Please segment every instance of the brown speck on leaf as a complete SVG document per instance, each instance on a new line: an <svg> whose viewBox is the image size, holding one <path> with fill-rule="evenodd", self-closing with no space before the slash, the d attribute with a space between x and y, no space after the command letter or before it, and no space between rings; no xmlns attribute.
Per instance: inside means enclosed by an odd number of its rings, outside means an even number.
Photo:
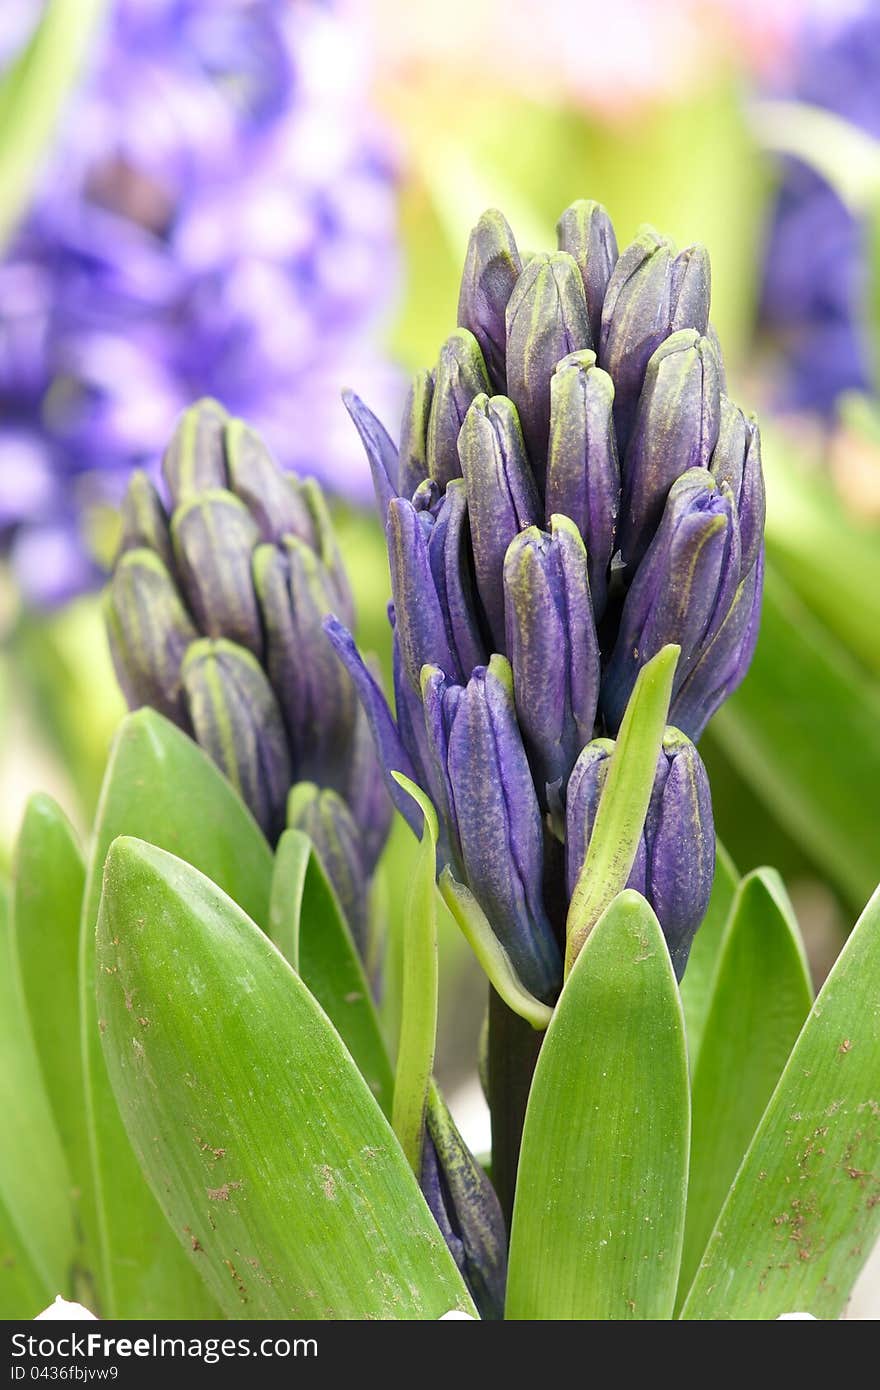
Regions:
<svg viewBox="0 0 880 1390"><path fill-rule="evenodd" d="M193 1252L202 1252L203 1248L197 1237L193 1235L191 1238L191 1247Z"/></svg>
<svg viewBox="0 0 880 1390"><path fill-rule="evenodd" d="M851 1040L847 1038L842 1041L838 1050L840 1054L846 1054L851 1050L852 1044Z"/></svg>
<svg viewBox="0 0 880 1390"><path fill-rule="evenodd" d="M323 1190L326 1198L331 1201L336 1199L336 1183L332 1168L328 1165L323 1165L321 1169L323 1177Z"/></svg>
<svg viewBox="0 0 880 1390"><path fill-rule="evenodd" d="M137 1020L140 1026L144 1028L147 1028L151 1027L151 1021L147 1018L143 1016L138 1016Z"/></svg>
<svg viewBox="0 0 880 1390"><path fill-rule="evenodd" d="M105 1033L107 1026L107 1021L102 1018L98 1020L99 1031L101 1034Z"/></svg>
<svg viewBox="0 0 880 1390"><path fill-rule="evenodd" d="M125 1006L128 1011L132 1011L133 1004L134 990L124 989L124 996Z"/></svg>
<svg viewBox="0 0 880 1390"><path fill-rule="evenodd" d="M208 1188L206 1190L209 1200L228 1202L231 1192L242 1187L241 1181L232 1181L223 1184L216 1189Z"/></svg>
<svg viewBox="0 0 880 1390"><path fill-rule="evenodd" d="M247 1297L246 1288L242 1279L235 1268L233 1264L229 1259L225 1259L224 1263L228 1270L235 1284L237 1292L243 1302L247 1302Z"/></svg>

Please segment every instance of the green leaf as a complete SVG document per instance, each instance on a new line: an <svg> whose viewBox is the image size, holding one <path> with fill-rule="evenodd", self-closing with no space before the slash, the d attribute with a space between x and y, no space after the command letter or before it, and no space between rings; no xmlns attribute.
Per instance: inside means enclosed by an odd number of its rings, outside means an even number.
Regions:
<svg viewBox="0 0 880 1390"><path fill-rule="evenodd" d="M774 568L768 564L759 642L747 680L712 720L712 731L732 764L827 875L852 900L862 904L874 888L878 865L877 826L880 821L880 693L856 670L851 656L816 620Z"/></svg>
<svg viewBox="0 0 880 1390"><path fill-rule="evenodd" d="M47 1302L58 1293L68 1293L76 1246L71 1201L71 1180L45 1091L22 992L12 937L11 917L5 892L0 891L0 1114L3 1118L3 1139L0 1145L0 1248L13 1264L0 1266L0 1315L9 1318L17 1314L32 1317L44 1306L24 1308L21 1301L40 1290L39 1297Z"/></svg>
<svg viewBox="0 0 880 1390"><path fill-rule="evenodd" d="M437 1318L454 1306L473 1313L471 1301L387 1122L323 1011L274 945L216 885L179 859L127 836L115 842L107 858L98 933L100 1013L106 1025L103 1040L110 1075L135 1148L172 1226L226 1313L231 1318Z"/></svg>
<svg viewBox="0 0 880 1390"><path fill-rule="evenodd" d="M880 889L870 901L819 994L760 1123L717 1222L680 1316L686 1319L770 1320L785 1312L805 1311L825 1320L839 1317L858 1273L880 1232L880 996Z"/></svg>
<svg viewBox="0 0 880 1390"><path fill-rule="evenodd" d="M423 830L414 872L409 885L404 939L400 1029L394 1089L393 1129L416 1177L421 1175L425 1120L434 1062L437 1027L439 981L435 881L438 826L435 810L427 796L409 779L398 772L392 772L394 779L417 803L423 815Z"/></svg>
<svg viewBox="0 0 880 1390"><path fill-rule="evenodd" d="M50 797L39 793L28 801L16 849L13 885L13 940L29 1020L45 1089L75 1188L83 1192L91 1181L88 1141L83 1105L82 1055L77 1045L80 1027L78 980L79 927L85 882L85 866L74 831L63 811Z"/></svg>
<svg viewBox="0 0 880 1390"><path fill-rule="evenodd" d="M278 843L272 885L269 935L301 977L333 1023L386 1115L391 1113L393 1082L391 1069L365 972L336 896L317 855L313 853L310 839L298 830L286 830Z"/></svg>
<svg viewBox="0 0 880 1390"><path fill-rule="evenodd" d="M586 857L571 898L566 927L566 973L598 919L627 882L633 864L650 799L668 713L674 675L680 648L670 643L640 669L619 730L609 764Z"/></svg>
<svg viewBox="0 0 880 1390"><path fill-rule="evenodd" d="M81 977L87 1108L92 1149L96 1210L92 1217L99 1250L102 1316L117 1318L208 1317L216 1315L215 1305L185 1259L141 1173L120 1118L109 1083L101 1047L95 1001L94 932L100 898L104 860L111 841L121 834L134 834L177 855L208 875L260 925L268 928L272 853L252 817L220 772L195 743L155 712L145 709L127 717L119 729L105 777L88 874L81 938ZM136 1023L138 1008L132 997L132 1016Z"/></svg>
<svg viewBox="0 0 880 1390"><path fill-rule="evenodd" d="M709 1005L712 986L724 932L739 880L739 876L732 861L720 841L716 841L716 865L712 891L707 912L694 940L683 981L680 988L692 1076L695 1071Z"/></svg>
<svg viewBox="0 0 880 1390"><path fill-rule="evenodd" d="M662 931L647 902L628 889L609 906L586 942L563 989L538 1059L526 1115L513 1218L506 1317L539 1320L668 1319L673 1309L683 1230L688 1167L689 1101L686 1044L679 995Z"/></svg>
<svg viewBox="0 0 880 1390"><path fill-rule="evenodd" d="M729 1189L810 1008L813 992L797 923L780 877L766 868L749 874L739 886L719 959L699 1058L694 1074L692 1101L692 1139L688 1205L681 1275L682 1294L688 1290Z"/></svg>

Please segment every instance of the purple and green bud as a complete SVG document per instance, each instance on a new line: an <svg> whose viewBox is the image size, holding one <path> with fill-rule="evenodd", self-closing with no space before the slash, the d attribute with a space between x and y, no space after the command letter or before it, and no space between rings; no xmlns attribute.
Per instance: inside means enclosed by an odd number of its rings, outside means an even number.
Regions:
<svg viewBox="0 0 880 1390"><path fill-rule="evenodd" d="M706 720L691 721L692 708L679 707L678 696L687 678L721 628L733 604L740 581L740 538L735 504L727 483L718 484L705 469L689 469L671 488L660 526L638 569L623 606L615 647L603 678L601 704L607 726L613 733L617 731L640 668L667 643L677 643L681 649L673 686L670 718L694 740L700 736Z"/></svg>
<svg viewBox="0 0 880 1390"><path fill-rule="evenodd" d="M174 571L174 560L167 516L158 493L146 473L141 470L134 470L120 510L121 529L118 556L132 550L144 548L151 550L159 557L169 572Z"/></svg>
<svg viewBox="0 0 880 1390"><path fill-rule="evenodd" d="M605 609L611 560L615 551L620 491L620 475L612 417L614 389L610 376L596 366L595 352L587 350L569 355L558 364L551 380L551 410L545 508L546 519L557 513L572 519L586 545L591 596L596 620L600 621Z"/></svg>
<svg viewBox="0 0 880 1390"><path fill-rule="evenodd" d="M397 493L406 498L411 498L420 484L428 478L427 434L434 389L434 372L422 371L414 374L404 408L401 426L397 481Z"/></svg>
<svg viewBox="0 0 880 1390"><path fill-rule="evenodd" d="M505 649L505 609L502 579L505 554L510 543L522 529L540 523L541 505L528 460L516 408L508 398L480 395L472 403L461 430L459 450L468 505L470 533L477 587L487 619L495 650L503 653ZM455 674L435 656L433 661L451 674ZM470 672L466 670L457 674L466 679Z"/></svg>
<svg viewBox="0 0 880 1390"><path fill-rule="evenodd" d="M466 1282L482 1319L499 1320L503 1318L507 1268L507 1235L499 1202L491 1182L464 1142L436 1086L432 1085L428 1098L421 1178L421 1185L426 1201L462 1275Z"/></svg>
<svg viewBox="0 0 880 1390"><path fill-rule="evenodd" d="M522 271L522 263L511 228L501 213L493 209L484 213L470 234L462 276L458 308L458 324L472 333L480 346L493 390L503 394L507 387L506 364L507 341L506 326L506 310L511 294Z"/></svg>
<svg viewBox="0 0 880 1390"><path fill-rule="evenodd" d="M465 482L461 479L454 479L441 497L433 480L428 480L416 490L412 501L427 536L429 563L446 628L447 638L458 672L465 678L476 665L485 664L487 656L479 618Z"/></svg>
<svg viewBox="0 0 880 1390"><path fill-rule="evenodd" d="M111 654L118 681L130 708L151 706L187 732L191 732L181 681L181 665L188 648L200 635L182 600L172 577L159 555L146 548L126 550L119 559L105 598L105 617Z"/></svg>
<svg viewBox="0 0 880 1390"><path fill-rule="evenodd" d="M693 939L707 911L714 876L715 842L710 789L705 768L692 741L671 725L665 732L644 827L627 887L642 893L653 907L664 933L677 979L682 980ZM601 738L585 747L571 776L566 811L566 874L569 893L574 891L589 845L614 743Z"/></svg>
<svg viewBox="0 0 880 1390"><path fill-rule="evenodd" d="M286 799L293 775L282 716L276 697L261 665L248 650L224 639L203 638L189 646L181 668L181 678L194 737L225 775L250 809L265 835L274 843L284 828Z"/></svg>
<svg viewBox="0 0 880 1390"><path fill-rule="evenodd" d="M693 330L682 330L667 337L650 358L624 463L619 534L619 548L628 570L633 573L658 527L669 491L674 481L690 468L707 468L718 440L720 419L720 391L716 354L708 338Z"/></svg>
<svg viewBox="0 0 880 1390"><path fill-rule="evenodd" d="M427 431L427 459L429 475L443 490L451 480L463 476L458 451L459 435L467 413L474 398L491 390L485 363L477 340L470 331L461 327L449 337L441 350L436 370Z"/></svg>
<svg viewBox="0 0 880 1390"><path fill-rule="evenodd" d="M753 570L762 546L766 508L764 483L761 459L760 433L756 420L747 417L726 395L722 395L720 403L720 425L718 437L709 467L714 477L729 486L737 507L741 542L741 573L744 578Z"/></svg>
<svg viewBox="0 0 880 1390"><path fill-rule="evenodd" d="M299 782L291 789L287 803L287 827L305 832L309 836L338 899L359 952L366 958L368 931L368 876L362 855L362 837L346 803L334 790L320 787L311 782Z"/></svg>
<svg viewBox="0 0 880 1390"><path fill-rule="evenodd" d="M696 244L676 254L671 242L646 225L619 258L609 280L603 306L601 333L598 350L600 365L611 375L615 386L615 422L619 455L625 456L649 360L666 337L678 330L691 327L701 334L707 333L710 297L710 267L706 249Z"/></svg>
<svg viewBox="0 0 880 1390"><path fill-rule="evenodd" d="M610 277L618 258L618 246L612 222L603 206L593 200L578 200L563 213L557 224L557 241L558 249L571 255L577 264L583 283L590 327L590 340L595 347L600 341L602 309Z"/></svg>
<svg viewBox="0 0 880 1390"><path fill-rule="evenodd" d="M535 255L525 267L517 282L507 307L507 393L517 407L528 454L539 490L543 494L547 462L550 415L550 382L558 362L569 354L592 346L587 305L581 273L573 257L565 251Z"/></svg>
<svg viewBox="0 0 880 1390"><path fill-rule="evenodd" d="M211 637L225 637L249 649L258 659L261 655L263 639L258 605L251 578L251 557L260 539L259 528L242 501L226 490L212 489L204 493L193 495L178 507L172 516L171 533L178 577L189 608L202 632Z"/></svg>
<svg viewBox="0 0 880 1390"><path fill-rule="evenodd" d="M536 527L525 528L511 543L505 556L503 577L506 614L506 648L512 671L516 711L542 807L559 804L563 799L568 777L582 747L591 739L596 718L600 673L600 655L590 595L586 549L575 523L565 516L553 516L550 535Z"/></svg>

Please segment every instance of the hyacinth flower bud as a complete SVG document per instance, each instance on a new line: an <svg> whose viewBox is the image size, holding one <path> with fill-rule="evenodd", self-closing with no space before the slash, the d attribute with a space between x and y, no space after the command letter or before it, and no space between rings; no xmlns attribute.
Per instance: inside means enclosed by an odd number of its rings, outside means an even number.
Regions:
<svg viewBox="0 0 880 1390"><path fill-rule="evenodd" d="M281 546L259 545L253 554L253 577L265 638L265 666L280 705L297 775L304 780L319 778L322 785L343 791L348 776L350 748L357 706L356 694L323 631L324 619L334 606L334 595L325 572L313 550L292 536Z"/></svg>
<svg viewBox="0 0 880 1390"><path fill-rule="evenodd" d="M507 307L507 393L517 407L528 454L539 489L543 495L547 459L550 415L550 382L558 362L573 352L592 347L586 298L580 271L572 256L565 252L535 255L522 270Z"/></svg>
<svg viewBox="0 0 880 1390"><path fill-rule="evenodd" d="M602 308L610 276L618 258L617 240L611 220L603 205L591 200L578 200L563 213L557 224L557 244L559 249L571 255L578 266L583 282L590 326L591 341L594 346L599 344Z"/></svg>
<svg viewBox="0 0 880 1390"><path fill-rule="evenodd" d="M511 228L501 213L493 209L484 213L470 234L461 283L458 311L458 324L472 333L480 346L494 391L504 394L506 390L506 310L512 291L522 271L522 263Z"/></svg>
<svg viewBox="0 0 880 1390"><path fill-rule="evenodd" d="M681 981L695 934L707 911L715 869L715 841L710 789L705 768L692 741L671 725L665 731L640 845L627 887L634 888L645 896L653 908L662 927L677 978ZM613 743L608 740L597 740L584 749L570 781L566 823L567 879L572 891L586 856Z"/></svg>
<svg viewBox="0 0 880 1390"><path fill-rule="evenodd" d="M448 485L442 497L434 480L427 480L413 494L413 505L423 526L427 540L429 564L445 625L448 644L455 660L456 669L465 679L477 665L484 664L487 658L479 621L472 561L466 488L463 479L455 479Z"/></svg>
<svg viewBox="0 0 880 1390"><path fill-rule="evenodd" d="M554 513L568 516L576 525L586 544L591 597L597 623L605 611L610 563L614 554L620 491L620 476L612 418L614 387L609 375L596 366L595 352L585 350L562 359L551 380L551 406L545 513L548 520Z"/></svg>
<svg viewBox="0 0 880 1390"><path fill-rule="evenodd" d="M344 800L333 790L323 789L310 782L299 782L291 789L287 804L287 823L289 828L301 830L309 836L333 887L350 928L356 945L362 957L366 955L368 927L368 878L363 862L360 833Z"/></svg>
<svg viewBox="0 0 880 1390"><path fill-rule="evenodd" d="M653 354L649 362L624 463L619 535L619 544L623 560L631 570L638 564L657 528L670 487L679 476L691 467L707 468L718 439L720 416L720 396L717 360L709 339L693 330L683 330L670 335Z"/></svg>
<svg viewBox="0 0 880 1390"><path fill-rule="evenodd" d="M379 516L384 521L386 517L389 503L398 493L399 453L385 428L375 415L353 391L345 390L342 394L342 400L359 434L369 463Z"/></svg>
<svg viewBox="0 0 880 1390"><path fill-rule="evenodd" d="M463 421L474 398L491 390L485 363L477 340L471 332L462 328L449 337L441 350L436 370L427 433L427 457L429 474L443 490L450 481L462 475L458 452L458 440Z"/></svg>
<svg viewBox="0 0 880 1390"><path fill-rule="evenodd" d="M758 635L763 587L764 557L762 548L752 569L738 587L730 608L714 635L704 646L676 695L673 706L677 722L694 731L691 737L699 738L712 716L743 680L753 657Z"/></svg>
<svg viewBox="0 0 880 1390"><path fill-rule="evenodd" d="M422 482L428 479L427 434L434 389L434 372L422 371L414 374L404 408L401 426L397 484L398 494L409 499Z"/></svg>
<svg viewBox="0 0 880 1390"><path fill-rule="evenodd" d="M708 255L703 246L690 246L676 256L672 243L649 227L643 227L632 244L622 253L609 280L604 304L598 356L601 366L610 373L615 385L615 424L620 455L624 457L649 359L669 334L683 328L692 328L702 335L707 333L710 295L710 271Z"/></svg>
<svg viewBox="0 0 880 1390"><path fill-rule="evenodd" d="M454 677L461 676L448 639L445 618L435 586L429 553L427 530L414 506L403 498L396 498L390 503L386 528L396 624L396 638L404 674L412 690L418 692L421 669L425 664L436 663Z"/></svg>
<svg viewBox="0 0 880 1390"><path fill-rule="evenodd" d="M213 637L223 636L247 648L258 658L262 651L262 634L259 611L251 576L251 555L259 540L259 529L244 504L229 491L213 489L189 499L176 509L172 517L171 532L178 574L190 609L203 633Z"/></svg>
<svg viewBox="0 0 880 1390"><path fill-rule="evenodd" d="M226 488L228 484L225 455L224 434L230 418L226 410L216 401L205 397L182 413L162 461L162 471L173 505L177 506L196 495L209 490Z"/></svg>
<svg viewBox="0 0 880 1390"><path fill-rule="evenodd" d="M460 876L464 872L455 816L455 800L449 772L448 755L449 734L464 687L449 680L437 666L424 666L421 678L421 692L425 730L424 755L424 771L428 790L438 815L440 825L446 832L445 842L449 861Z"/></svg>
<svg viewBox="0 0 880 1390"><path fill-rule="evenodd" d="M296 484L309 513L314 530L315 538L313 548L323 568L334 597L335 611L341 614L346 622L353 624L355 619L353 602L347 574L341 555L328 505L322 490L316 479L308 478Z"/></svg>
<svg viewBox="0 0 880 1390"><path fill-rule="evenodd" d="M507 1267L507 1239L504 1220L495 1190L486 1173L467 1148L436 1086L431 1086L428 1101L421 1178L422 1191L438 1226L473 1297L481 1318L497 1320L503 1317Z"/></svg>
<svg viewBox="0 0 880 1390"><path fill-rule="evenodd" d="M704 469L691 469L679 478L670 490L660 527L638 569L623 606L616 644L604 675L601 698L602 709L610 731L617 731L639 669L667 643L677 643L681 649L673 686L670 718L693 739L701 732L676 702L685 680L722 625L732 605L740 580L740 544L735 505L727 484L720 484Z"/></svg>
<svg viewBox="0 0 880 1390"><path fill-rule="evenodd" d="M580 751L592 736L599 693L600 655L590 597L585 546L573 521L563 516L553 516L549 535L535 527L527 528L510 543L504 563L504 594L507 622L507 651L512 669L516 711L542 805L561 802L570 772Z"/></svg>
<svg viewBox="0 0 880 1390"><path fill-rule="evenodd" d="M355 726L350 748L349 764L344 789L344 798L351 811L351 816L360 833L360 849L364 870L368 876L372 875L390 831L393 808L377 763L377 756L369 719L364 708L359 701L355 721ZM378 686L380 679L377 661L368 661L370 673Z"/></svg>
<svg viewBox="0 0 880 1390"><path fill-rule="evenodd" d="M750 573L756 562L762 545L766 507L759 429L755 420L747 418L739 407L722 394L718 439L709 466L714 477L729 486L737 506L741 543L741 572L744 579Z"/></svg>
<svg viewBox="0 0 880 1390"><path fill-rule="evenodd" d="M504 652L505 634L504 597L502 583L504 556L511 541L523 528L540 523L541 506L527 457L516 409L506 397L487 397L481 394L471 405L461 430L459 448L467 498L477 586L496 650ZM448 670L439 658L434 658L437 664Z"/></svg>
<svg viewBox="0 0 880 1390"><path fill-rule="evenodd" d="M466 882L505 949L521 981L532 994L545 1001L555 998L561 979L561 956L542 902L543 843L541 815L515 712L510 666L502 657L492 656L488 668L477 668L459 697L448 733L447 767L457 834Z"/></svg>
<svg viewBox="0 0 880 1390"><path fill-rule="evenodd" d="M266 835L274 842L284 826L285 803L293 775L281 712L264 670L248 650L229 641L206 638L193 643L182 662L181 675L189 716L196 740L214 760L249 807Z"/></svg>
<svg viewBox="0 0 880 1390"><path fill-rule="evenodd" d="M105 613L110 649L116 674L130 709L149 705L189 733L190 727L180 676L181 664L188 647L200 636L180 598L171 575L159 556L149 549L128 550L118 560L105 600Z"/></svg>
<svg viewBox="0 0 880 1390"><path fill-rule="evenodd" d="M316 527L301 485L292 477L281 472L259 435L243 421L235 419L228 422L225 432L225 451L229 488L245 505L259 529L261 540L279 542L286 536L295 536L313 548L318 546Z"/></svg>
<svg viewBox="0 0 880 1390"><path fill-rule="evenodd" d="M174 561L167 516L157 491L143 470L135 470L132 474L121 507L122 532L117 553L118 557L131 550L145 548L152 550L161 560L171 574L174 570Z"/></svg>

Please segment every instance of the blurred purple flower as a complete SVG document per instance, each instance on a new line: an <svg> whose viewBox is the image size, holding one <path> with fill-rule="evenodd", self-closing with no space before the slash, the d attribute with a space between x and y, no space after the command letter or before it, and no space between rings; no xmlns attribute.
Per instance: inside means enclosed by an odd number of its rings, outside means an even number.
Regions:
<svg viewBox="0 0 880 1390"><path fill-rule="evenodd" d="M776 341L782 351L784 368L783 405L833 417L839 395L848 390L870 390L876 374L865 316L869 285L867 230L823 178L792 157L782 163L782 180L772 213L765 253L760 309L760 327ZM880 139L880 2L869 0L854 11L850 8L805 27L790 81L782 95L831 111L873 136Z"/></svg>
<svg viewBox="0 0 880 1390"><path fill-rule="evenodd" d="M120 498L132 466L154 467L177 413L198 395L214 395L260 430L284 466L318 476L329 489L364 496L370 482L338 401L342 386L368 375L392 412L399 397L396 376L377 350L377 329L396 280L394 169L388 143L369 110L359 42L344 6L294 0L119 0L110 10L86 75L53 146L31 210L0 265L0 537L29 599L56 603L99 578L81 536L85 503ZM14 4L7 23L21 36Z"/></svg>

